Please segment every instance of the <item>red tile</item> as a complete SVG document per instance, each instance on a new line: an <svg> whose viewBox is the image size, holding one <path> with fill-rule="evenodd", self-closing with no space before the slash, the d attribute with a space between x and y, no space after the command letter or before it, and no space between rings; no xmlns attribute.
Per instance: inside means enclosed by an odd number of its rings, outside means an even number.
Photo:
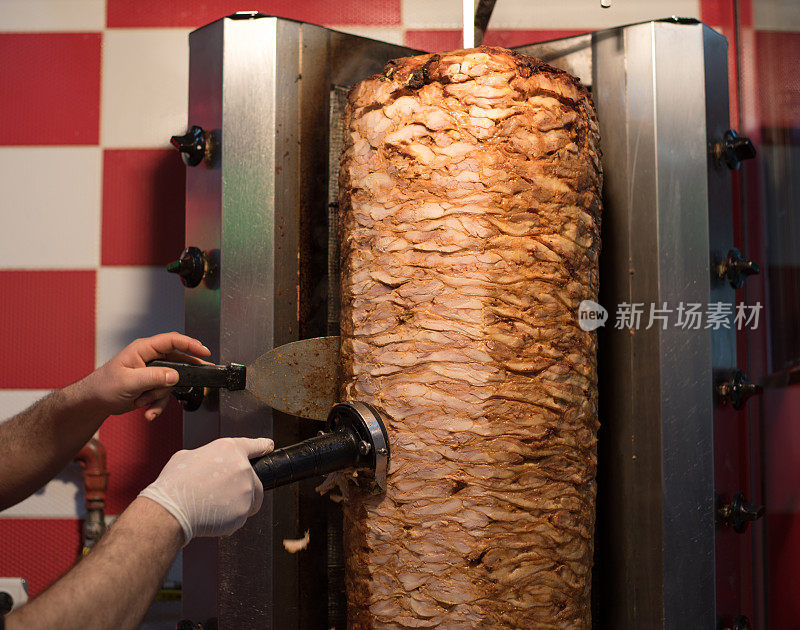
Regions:
<svg viewBox="0 0 800 630"><path fill-rule="evenodd" d="M83 377L94 369L95 353L95 271L0 271L0 341L3 357L0 367L0 389L46 389L62 387Z"/></svg>
<svg viewBox="0 0 800 630"><path fill-rule="evenodd" d="M405 34L404 42L406 46L423 51L434 52L438 52L459 49L462 47L462 31L458 30L408 30Z"/></svg>
<svg viewBox="0 0 800 630"><path fill-rule="evenodd" d="M103 193L101 243L101 260L103 265L162 265L178 257L184 245L185 189L185 167L175 150L105 150L103 162Z"/></svg>
<svg viewBox="0 0 800 630"><path fill-rule="evenodd" d="M244 7L240 0L107 0L107 26L112 27L198 27L240 10ZM328 0L264 0L255 7L263 13L317 24L338 25L399 25L401 21L400 0L339 0L335 2Z"/></svg>
<svg viewBox="0 0 800 630"><path fill-rule="evenodd" d="M169 458L182 447L182 411L177 401L172 399L162 416L151 422L145 420L142 409L117 417L109 418L100 429L100 438L106 449L109 480L106 508L107 514L120 514L145 486L154 481Z"/></svg>
<svg viewBox="0 0 800 630"><path fill-rule="evenodd" d="M755 81L757 86L756 97L763 128L786 129L800 129L800 81L797 70L800 59L800 33L789 32L757 31L755 37L756 74Z"/></svg>
<svg viewBox="0 0 800 630"><path fill-rule="evenodd" d="M93 145L99 142L100 84L101 70L101 33L5 33L0 35L0 95L0 145Z"/></svg>
<svg viewBox="0 0 800 630"><path fill-rule="evenodd" d="M494 30L490 29L485 33L484 44L492 46L510 47L519 46L572 36L588 32L579 30L521 30L512 29L506 30ZM408 30L405 35L405 45L416 49L434 52L438 52L462 48L462 32L458 30Z"/></svg>
<svg viewBox="0 0 800 630"><path fill-rule="evenodd" d="M79 558L82 542L82 521L75 519L28 519L2 518L0 522L0 576L9 577L22 577L28 580L30 597L36 596L72 567Z"/></svg>
<svg viewBox="0 0 800 630"><path fill-rule="evenodd" d="M590 31L582 30L494 30L490 29L486 32L483 44L492 46L511 47L526 45L579 35Z"/></svg>
<svg viewBox="0 0 800 630"><path fill-rule="evenodd" d="M700 18L702 22L711 27L718 27L733 28L736 10L733 5L738 4L738 18L742 27L752 27L753 23L753 0L743 0L735 2L731 0L700 0Z"/></svg>

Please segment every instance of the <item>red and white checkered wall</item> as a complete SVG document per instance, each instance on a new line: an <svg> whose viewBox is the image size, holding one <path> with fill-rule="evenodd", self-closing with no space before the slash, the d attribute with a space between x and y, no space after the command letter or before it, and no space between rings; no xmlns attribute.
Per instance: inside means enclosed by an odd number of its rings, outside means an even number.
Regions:
<svg viewBox="0 0 800 630"><path fill-rule="evenodd" d="M183 293L180 283L162 269L184 247L184 166L168 144L169 135L184 131L186 125L189 31L237 10L253 9L427 50L459 47L461 0L262 0L252 3L229 0L0 0L0 291L0 418L10 417L54 389L82 377L136 337L183 328ZM37 494L0 515L0 576L26 576L34 595L74 564L78 554L83 501L78 468L73 465ZM486 40L488 44L517 45L668 15L697 17L712 25L729 23L730 0L612 0L612 9L601 9L599 0L498 0ZM173 403L165 417L148 425L139 411L108 420L100 431L110 469L108 512L117 515L156 475L171 453L180 448L180 409ZM800 16L784 2L768 3L754 14L765 30L786 30L787 19L800 31Z"/></svg>

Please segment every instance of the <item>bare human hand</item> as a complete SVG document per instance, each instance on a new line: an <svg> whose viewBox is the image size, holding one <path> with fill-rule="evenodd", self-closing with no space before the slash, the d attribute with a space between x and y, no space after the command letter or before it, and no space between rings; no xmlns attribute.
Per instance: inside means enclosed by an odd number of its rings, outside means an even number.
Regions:
<svg viewBox="0 0 800 630"><path fill-rule="evenodd" d="M146 363L159 358L182 362L205 363L201 358L210 356L210 351L196 339L174 332L135 340L110 360L76 384L86 399L97 405L108 415L125 413L146 406L145 418L152 421L164 411L172 388L178 380L178 373L174 370L162 367L147 367Z"/></svg>

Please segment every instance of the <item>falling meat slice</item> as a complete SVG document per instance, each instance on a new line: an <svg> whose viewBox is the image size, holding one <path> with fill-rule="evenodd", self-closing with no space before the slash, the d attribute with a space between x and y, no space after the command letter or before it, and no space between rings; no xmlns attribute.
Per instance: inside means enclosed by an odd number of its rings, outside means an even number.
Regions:
<svg viewBox="0 0 800 630"><path fill-rule="evenodd" d="M296 553L300 551L305 550L310 542L310 530L306 530L304 537L299 539L283 539L283 545L285 550L290 553Z"/></svg>

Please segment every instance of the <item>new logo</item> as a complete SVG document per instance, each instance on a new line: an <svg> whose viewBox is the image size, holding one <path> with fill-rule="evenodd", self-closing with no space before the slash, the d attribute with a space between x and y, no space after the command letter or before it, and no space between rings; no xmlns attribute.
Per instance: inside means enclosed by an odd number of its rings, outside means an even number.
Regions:
<svg viewBox="0 0 800 630"><path fill-rule="evenodd" d="M592 331L604 325L608 319L608 312L603 306L591 300L585 300L581 302L578 311L578 322L581 329L585 331Z"/></svg>

